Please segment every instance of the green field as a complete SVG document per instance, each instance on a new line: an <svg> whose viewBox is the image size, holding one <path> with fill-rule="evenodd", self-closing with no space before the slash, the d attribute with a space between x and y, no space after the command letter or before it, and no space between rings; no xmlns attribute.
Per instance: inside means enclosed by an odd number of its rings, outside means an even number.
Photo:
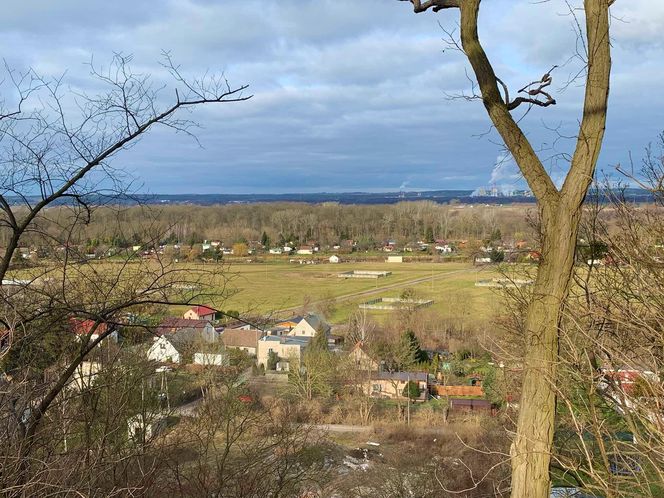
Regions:
<svg viewBox="0 0 664 498"><path fill-rule="evenodd" d="M214 303L222 309L242 312L275 313L284 316L296 311L306 302L315 307L317 302L334 299L335 310L329 318L332 323L344 322L360 303L376 297L397 297L407 287L413 288L421 298L434 300L434 305L429 309L437 311L444 317L488 318L491 314L496 295L491 289L474 287L476 281L494 276L492 269L478 269L464 263L393 263L377 262L305 265L282 262L237 264L231 265L228 271L233 277L230 285L235 293L222 303ZM338 273L351 270L376 270L393 272L390 276L377 279L345 279L336 277ZM389 314L389 312L371 311L372 315ZM364 295L353 295L362 292L371 292Z"/></svg>

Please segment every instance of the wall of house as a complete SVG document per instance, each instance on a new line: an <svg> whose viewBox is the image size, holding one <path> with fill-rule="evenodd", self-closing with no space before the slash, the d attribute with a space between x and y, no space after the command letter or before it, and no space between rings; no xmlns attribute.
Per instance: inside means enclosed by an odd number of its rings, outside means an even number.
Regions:
<svg viewBox="0 0 664 498"><path fill-rule="evenodd" d="M392 381L381 379L374 379L365 383L365 391L367 395L382 396L387 396L391 398L399 397L403 397L403 391L406 386L407 381ZM418 382L419 387L422 392L426 390L427 386L426 382ZM375 387L378 386L378 391Z"/></svg>
<svg viewBox="0 0 664 498"><path fill-rule="evenodd" d="M252 347L240 346L224 346L228 349L238 349L246 352L250 355L252 356L256 356L257 354L257 349Z"/></svg>
<svg viewBox="0 0 664 498"><path fill-rule="evenodd" d="M270 349L278 355L280 359L287 360L294 357L299 361L301 353L301 349L299 345L295 344L284 344L274 341L258 341L257 360L257 365L263 364L266 368Z"/></svg>
<svg viewBox="0 0 664 498"><path fill-rule="evenodd" d="M147 356L149 360L160 362L165 362L180 363L180 354L170 342L163 336L154 342L148 351Z"/></svg>
<svg viewBox="0 0 664 498"><path fill-rule="evenodd" d="M193 359L193 363L196 364L208 366L224 366L228 365L228 358L225 354L221 353L195 353Z"/></svg>
<svg viewBox="0 0 664 498"><path fill-rule="evenodd" d="M304 337L314 337L317 332L307 321L303 319L287 334L291 336Z"/></svg>

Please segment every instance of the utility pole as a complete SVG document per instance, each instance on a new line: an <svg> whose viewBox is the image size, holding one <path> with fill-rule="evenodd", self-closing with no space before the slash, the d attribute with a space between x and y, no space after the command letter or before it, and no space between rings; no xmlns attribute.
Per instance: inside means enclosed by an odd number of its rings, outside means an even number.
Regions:
<svg viewBox="0 0 664 498"><path fill-rule="evenodd" d="M406 389L407 397L407 426L411 425L410 424L410 376L408 372L407 377L407 384Z"/></svg>

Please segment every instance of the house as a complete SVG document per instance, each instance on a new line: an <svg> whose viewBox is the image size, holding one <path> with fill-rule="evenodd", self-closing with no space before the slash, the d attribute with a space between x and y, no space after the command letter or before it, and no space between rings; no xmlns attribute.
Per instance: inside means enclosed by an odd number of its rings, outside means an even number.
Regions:
<svg viewBox="0 0 664 498"><path fill-rule="evenodd" d="M209 348L210 342L205 331L201 329L189 328L181 328L174 332L155 337L154 342L148 350L147 355L148 360L164 363L176 363L180 364L192 362L195 354Z"/></svg>
<svg viewBox="0 0 664 498"><path fill-rule="evenodd" d="M131 417L127 420L128 432L129 437L135 444L143 444L148 442L166 429L167 425L167 420L166 416L157 413L143 414L140 413Z"/></svg>
<svg viewBox="0 0 664 498"><path fill-rule="evenodd" d="M218 334L212 324L207 320L200 320L181 318L172 318L167 318L158 325L155 332L157 336L169 335L177 332L183 329L193 329L199 331L203 339L207 342L212 343L216 342L218 338Z"/></svg>
<svg viewBox="0 0 664 498"><path fill-rule="evenodd" d="M224 353L215 353L195 352L193 358L193 363L198 365L209 366L229 366L230 363L228 355Z"/></svg>
<svg viewBox="0 0 664 498"><path fill-rule="evenodd" d="M204 306L194 306L184 313L183 318L191 320L204 320L213 321L216 315L216 311L210 307Z"/></svg>
<svg viewBox="0 0 664 498"><path fill-rule="evenodd" d="M271 328L267 331L268 335L273 335L278 336L287 335L290 330L296 325L294 324L291 326L282 326L278 325Z"/></svg>
<svg viewBox="0 0 664 498"><path fill-rule="evenodd" d="M73 390L78 391L91 387L94 380L102 369L101 363L94 361L86 361L81 362L71 376L66 387Z"/></svg>
<svg viewBox="0 0 664 498"><path fill-rule="evenodd" d="M298 363L304 351L311 340L311 336L302 336L298 337L288 336L276 336L269 335L262 337L258 342L257 355L257 365L263 365L266 369L268 366L268 359L271 353L275 353L280 360L297 361ZM290 367L285 362L281 362L280 370L287 371Z"/></svg>
<svg viewBox="0 0 664 498"><path fill-rule="evenodd" d="M415 401L425 401L428 397L428 374L425 372L373 372L368 380L364 381L363 388L367 395L376 397L387 398L399 398L403 396L403 392L409 382L416 382L420 390L420 397Z"/></svg>
<svg viewBox="0 0 664 498"><path fill-rule="evenodd" d="M364 345L362 342L358 342L352 350L350 351L349 356L358 370L369 371L378 371L380 366L379 362L373 358L368 354Z"/></svg>
<svg viewBox="0 0 664 498"><path fill-rule="evenodd" d="M313 314L307 314L286 334L290 336L298 336L313 337L320 331L326 334L329 334L331 328L319 315Z"/></svg>
<svg viewBox="0 0 664 498"><path fill-rule="evenodd" d="M106 323L99 323L94 320L90 319L70 318L70 327L72 331L76 336L78 340L86 339L90 341L96 341L101 336L108 333L106 337L114 342L118 342L118 335L117 330L114 330L109 333L110 326Z"/></svg>
<svg viewBox="0 0 664 498"><path fill-rule="evenodd" d="M331 257L330 255L329 262L332 263L338 263L340 262L340 258L336 255L332 255Z"/></svg>
<svg viewBox="0 0 664 498"><path fill-rule="evenodd" d="M403 263L403 256L388 256L386 262L389 263Z"/></svg>
<svg viewBox="0 0 664 498"><path fill-rule="evenodd" d="M283 253L283 249L279 247L275 248L270 248L269 250L269 254L278 255L284 254Z"/></svg>
<svg viewBox="0 0 664 498"><path fill-rule="evenodd" d="M288 328L288 331L292 330L304 317L302 316L295 316L285 320L277 323L275 327L282 328Z"/></svg>
<svg viewBox="0 0 664 498"><path fill-rule="evenodd" d="M435 249L441 253L448 254L453 252L453 248L448 244L436 244Z"/></svg>
<svg viewBox="0 0 664 498"><path fill-rule="evenodd" d="M257 353L257 346L259 341L265 334L262 330L251 328L226 328L221 335L221 340L225 347L231 349L239 349L245 351L249 354L255 356Z"/></svg>
<svg viewBox="0 0 664 498"><path fill-rule="evenodd" d="M170 338L164 335L155 339L153 343L147 352L147 356L148 360L164 363L181 363L182 355L175 342L172 341L172 337Z"/></svg>
<svg viewBox="0 0 664 498"><path fill-rule="evenodd" d="M296 252L296 254L301 255L312 255L314 251L314 249L312 246L304 245L299 247L299 248Z"/></svg>

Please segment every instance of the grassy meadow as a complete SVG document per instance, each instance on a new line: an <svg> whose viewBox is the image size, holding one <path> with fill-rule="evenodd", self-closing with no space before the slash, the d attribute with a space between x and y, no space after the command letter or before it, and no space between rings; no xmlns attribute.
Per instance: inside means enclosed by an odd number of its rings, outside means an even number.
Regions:
<svg viewBox="0 0 664 498"><path fill-rule="evenodd" d="M494 291L488 288L475 287L475 281L495 276L494 269L487 267L480 269L466 263L395 263L375 262L305 265L283 262L259 263L233 264L227 270L232 276L230 286L235 292L222 303L215 303L220 309L247 312L276 313L284 316L296 311L306 303L313 307L322 301L332 302L333 311L328 318L332 323L343 323L352 312L358 309L358 304L377 297L398 297L406 287L416 290L418 298L434 300L434 305L428 308L447 318L474 317L484 319L490 317L496 296ZM353 270L391 271L391 275L377 279L339 278L336 274ZM385 311L368 311L376 315L390 315Z"/></svg>

